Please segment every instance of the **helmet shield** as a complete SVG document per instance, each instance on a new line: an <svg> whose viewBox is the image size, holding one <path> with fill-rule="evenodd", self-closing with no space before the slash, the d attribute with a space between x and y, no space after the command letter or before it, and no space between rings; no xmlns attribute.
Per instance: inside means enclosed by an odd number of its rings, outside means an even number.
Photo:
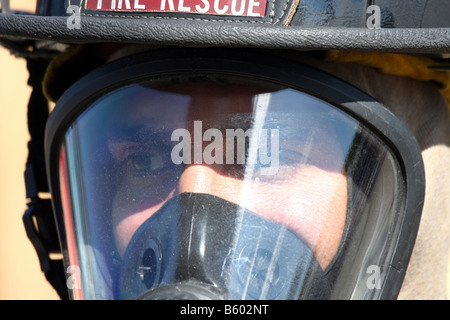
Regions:
<svg viewBox="0 0 450 320"><path fill-rule="evenodd" d="M405 162L418 156L415 143L407 144L410 154L397 148L396 138L412 139L404 129L393 133L386 129L398 120L371 119L372 125L356 111L361 103L343 98L344 92L354 92L354 88L318 71L299 66L295 73L307 83L308 88L289 83L269 71L263 78L261 69L247 60L244 70L225 59L218 65L189 60L182 71L179 63L163 66L155 61L126 66L142 73L130 79L118 68L105 78L109 83L93 97L84 89L95 76L62 98L56 108L56 117L65 117L64 125L49 128L51 143L49 163L53 167L53 190L61 192L55 207L60 207L59 226L64 230L63 245L66 249L66 265L79 267L79 281L71 292L75 298L172 299L267 299L381 298L400 290L385 284L388 278L400 279L404 276L392 273L395 263L409 260L409 254L398 261L397 251L417 230L413 227L405 233L405 219L418 213L412 209L420 208L422 187L409 178L421 172L406 172ZM394 117L380 105L371 100L369 108L381 108L386 117ZM313 92L308 90L328 87L331 91ZM210 65L221 66L212 71ZM156 65L165 72L155 71Z"/></svg>
<svg viewBox="0 0 450 320"><path fill-rule="evenodd" d="M16 51L23 46L25 50L29 43L22 44L18 39L46 40L35 48L53 48L47 44L49 39L59 43L79 43L110 42L143 43L157 45L213 46L316 50L332 49L440 54L450 53L449 22L450 5L447 1L435 0L418 0L413 2L384 0L368 1L342 0L338 1L320 0L161 0L118 1L112 0L39 0L35 14L25 14L7 10L7 4L0 14L0 36L8 39L3 43Z"/></svg>

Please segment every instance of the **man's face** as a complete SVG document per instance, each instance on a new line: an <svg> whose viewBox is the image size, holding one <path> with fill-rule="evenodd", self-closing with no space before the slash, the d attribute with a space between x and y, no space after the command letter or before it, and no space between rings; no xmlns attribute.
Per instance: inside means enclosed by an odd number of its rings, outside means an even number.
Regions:
<svg viewBox="0 0 450 320"><path fill-rule="evenodd" d="M347 210L347 180L344 168L345 153L341 148L334 127L324 117L314 116L305 121L302 111L293 112L294 108L275 113L265 105L258 88L241 85L223 85L210 83L165 87L159 96L141 103L131 103L119 127L136 126L138 135L111 138L108 142L108 148L115 162L116 190L112 205L112 216L114 236L119 253L123 255L131 238L140 225L154 214L171 198L181 193L205 193L214 195L239 205L278 224L285 225L306 241L313 251L323 270L330 264L339 247L344 228ZM253 136L249 135L245 146L246 162L242 163L238 157L240 145L234 138L229 136L230 132L240 129L244 132L252 128L254 133L266 135L265 145L270 151L270 173L260 174L265 167L258 164L262 144L257 144L255 165L249 164ZM191 158L181 164L174 164L173 153L177 143L185 152L190 151ZM165 91L178 95L181 103L169 105ZM173 133L181 129L186 139L168 143ZM259 119L266 123L257 130ZM146 134L152 130L152 139L147 139ZM216 161L208 161L207 156L213 157ZM278 144L274 144L275 139L279 139Z"/></svg>

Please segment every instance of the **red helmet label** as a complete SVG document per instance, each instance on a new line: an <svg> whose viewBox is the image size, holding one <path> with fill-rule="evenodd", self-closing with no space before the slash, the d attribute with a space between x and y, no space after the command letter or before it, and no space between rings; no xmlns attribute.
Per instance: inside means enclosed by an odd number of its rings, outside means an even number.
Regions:
<svg viewBox="0 0 450 320"><path fill-rule="evenodd" d="M267 0L86 0L86 9L94 11L132 12L167 12L190 13L202 14L223 15L237 16L258 17L264 17L265 15Z"/></svg>

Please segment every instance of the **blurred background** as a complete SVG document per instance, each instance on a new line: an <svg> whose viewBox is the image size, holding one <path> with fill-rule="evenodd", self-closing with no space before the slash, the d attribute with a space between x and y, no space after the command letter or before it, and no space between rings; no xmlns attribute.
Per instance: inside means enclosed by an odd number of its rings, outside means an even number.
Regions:
<svg viewBox="0 0 450 320"><path fill-rule="evenodd" d="M0 111L1 115L0 120L0 296L0 300L11 299L28 300L41 299L45 300L52 299L59 299L58 295L48 283L40 270L38 259L33 247L28 240L22 222L22 216L26 208L24 180L23 176L27 154L28 131L27 126L27 105L29 96L31 92L31 88L27 86L28 75L25 60L16 58L5 49L0 46ZM18 9L26 11L35 11L35 0L11 0L11 9Z"/></svg>

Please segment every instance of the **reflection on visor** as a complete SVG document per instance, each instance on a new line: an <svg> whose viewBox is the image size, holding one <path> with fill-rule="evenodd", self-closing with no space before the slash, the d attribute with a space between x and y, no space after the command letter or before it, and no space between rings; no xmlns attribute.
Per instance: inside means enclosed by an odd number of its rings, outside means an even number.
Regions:
<svg viewBox="0 0 450 320"><path fill-rule="evenodd" d="M107 94L92 105L71 125L64 138L60 161L73 172L62 183L70 203L65 210L67 235L73 235L69 263L80 265L81 289L85 298L166 299L181 298L254 299L346 298L356 293L364 297L368 288L347 286L368 275L354 272L370 265L382 266L386 257L384 249L401 197L402 189L396 162L387 147L360 123L325 101L292 89L265 89L253 86L209 83L164 86L158 89L147 85L131 85ZM355 252L370 250L374 253L354 260ZM171 289L182 287L184 291L178 295Z"/></svg>

